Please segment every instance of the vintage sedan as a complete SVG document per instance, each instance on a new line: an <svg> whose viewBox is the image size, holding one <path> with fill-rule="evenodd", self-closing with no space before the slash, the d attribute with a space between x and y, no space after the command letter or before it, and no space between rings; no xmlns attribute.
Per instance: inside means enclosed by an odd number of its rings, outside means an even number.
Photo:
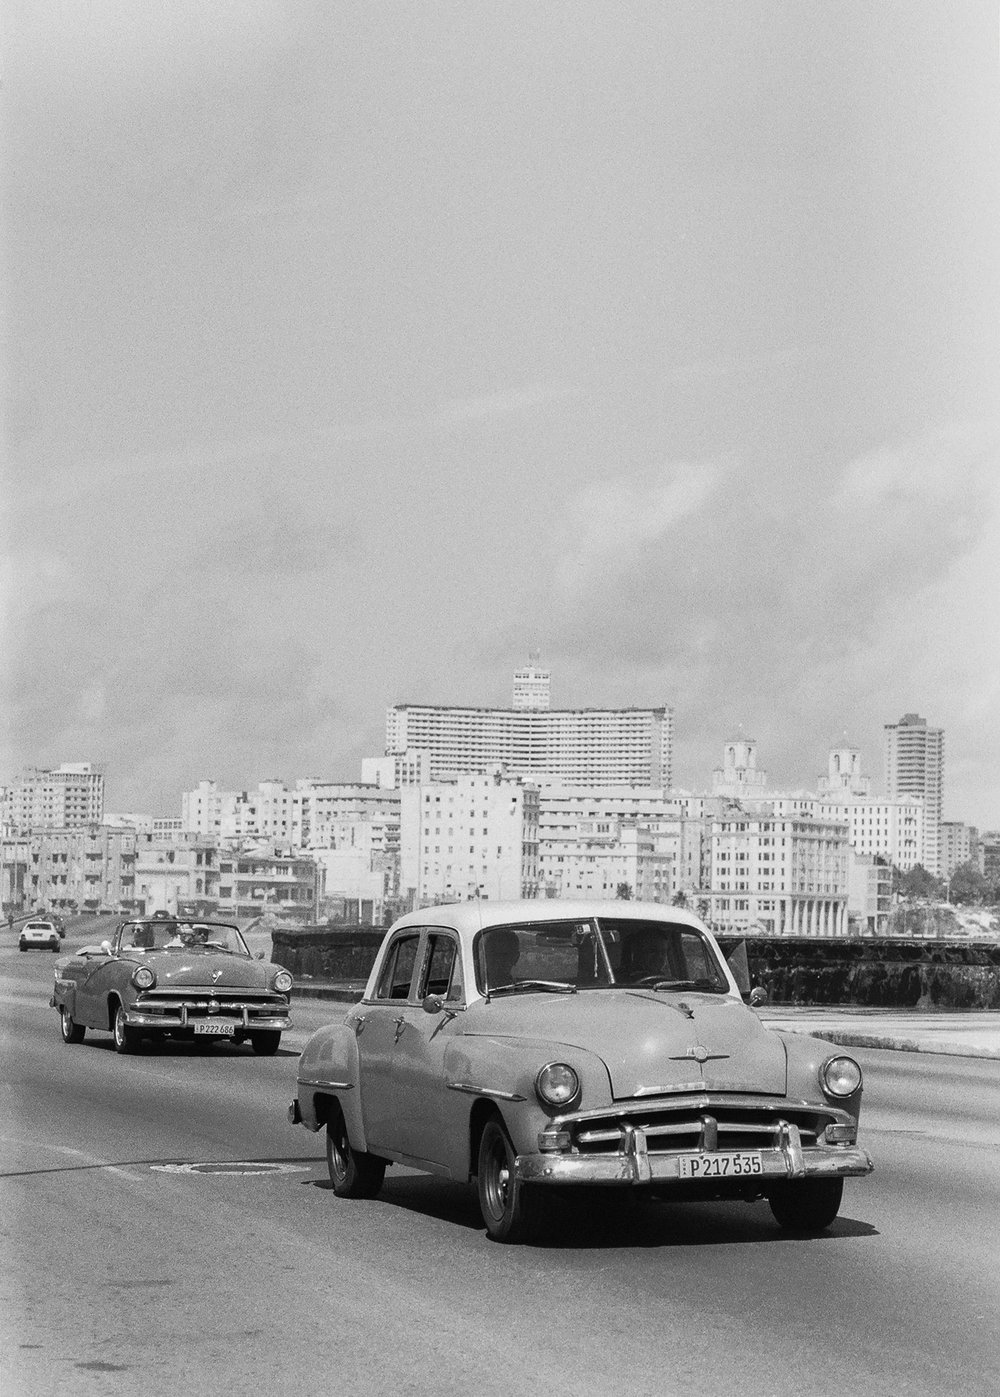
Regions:
<svg viewBox="0 0 1000 1397"><path fill-rule="evenodd" d="M49 1003L59 1010L63 1041L81 1043L88 1028L112 1033L118 1053L135 1052L146 1039L154 1043L167 1037L211 1042L220 1039L237 1043L248 1041L256 1054L273 1055L278 1049L282 1032L290 1026L289 1003L293 977L281 966L255 960L237 926L204 921L153 918L123 921L111 940L85 947L56 963L54 991Z"/></svg>
<svg viewBox="0 0 1000 1397"><path fill-rule="evenodd" d="M59 952L61 939L64 934L53 920L32 919L23 923L19 936L19 951L24 952L33 947Z"/></svg>
<svg viewBox="0 0 1000 1397"><path fill-rule="evenodd" d="M397 921L384 938L361 1002L310 1038L301 1057L289 1121L324 1132L333 1193L343 1197L374 1197L390 1163L400 1163L455 1180L475 1180L485 1229L498 1242L532 1236L553 1187L582 1185L641 1190L678 1199L766 1199L779 1227L806 1234L826 1229L838 1214L845 1177L869 1174L873 1162L857 1141L863 1075L856 1061L827 1042L768 1030L748 1004L714 938L697 916L657 904L541 901L503 904L465 903L425 909Z"/></svg>

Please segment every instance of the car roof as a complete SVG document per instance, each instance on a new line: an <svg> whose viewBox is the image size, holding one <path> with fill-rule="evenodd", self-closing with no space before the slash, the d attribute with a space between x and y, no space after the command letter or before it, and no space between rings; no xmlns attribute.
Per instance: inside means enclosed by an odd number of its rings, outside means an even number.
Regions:
<svg viewBox="0 0 1000 1397"><path fill-rule="evenodd" d="M686 909L665 904L627 900L576 900L539 899L502 902L496 901L470 901L432 906L409 913L394 923L393 930L409 926L439 926L453 929L464 935L472 935L489 927L514 923L565 920L579 920L590 917L666 921L688 925L703 931L707 930L702 920Z"/></svg>

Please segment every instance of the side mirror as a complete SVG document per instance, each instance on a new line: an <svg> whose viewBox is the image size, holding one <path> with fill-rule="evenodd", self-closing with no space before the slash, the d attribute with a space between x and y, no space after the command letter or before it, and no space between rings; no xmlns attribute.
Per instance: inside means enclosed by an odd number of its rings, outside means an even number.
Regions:
<svg viewBox="0 0 1000 1397"><path fill-rule="evenodd" d="M751 1007L757 1007L768 1003L768 995L766 989L760 986L755 986L751 991L749 997L749 1003Z"/></svg>
<svg viewBox="0 0 1000 1397"><path fill-rule="evenodd" d="M100 945L100 949L103 954L110 955L112 952L112 947L110 941L106 940L103 940Z"/></svg>
<svg viewBox="0 0 1000 1397"><path fill-rule="evenodd" d="M422 1003L422 1007L425 1012L430 1014L434 1014L442 1012L444 1005L443 998L439 995L431 994L424 997Z"/></svg>

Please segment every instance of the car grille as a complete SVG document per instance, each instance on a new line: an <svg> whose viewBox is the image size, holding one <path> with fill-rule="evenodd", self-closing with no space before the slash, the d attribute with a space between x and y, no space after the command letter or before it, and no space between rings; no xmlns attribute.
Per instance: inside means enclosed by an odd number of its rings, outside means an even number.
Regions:
<svg viewBox="0 0 1000 1397"><path fill-rule="evenodd" d="M161 1011L167 1013L177 1013L183 1008L188 1019L210 1018L235 1015L243 1018L245 1010L249 1018L257 1015L269 1016L288 1012L288 998L275 992L249 990L228 990L221 993L204 987L191 986L175 990L153 990L141 994L136 1006L144 1013Z"/></svg>
<svg viewBox="0 0 1000 1397"><path fill-rule="evenodd" d="M570 1131L571 1149L583 1154L619 1153L627 1127L644 1132L648 1154L704 1150L756 1150L778 1147L788 1124L797 1126L803 1147L815 1146L825 1127L840 1118L840 1113L793 1102L706 1094L693 1098L681 1098L651 1103L628 1103L606 1113L582 1116L561 1122L562 1128Z"/></svg>

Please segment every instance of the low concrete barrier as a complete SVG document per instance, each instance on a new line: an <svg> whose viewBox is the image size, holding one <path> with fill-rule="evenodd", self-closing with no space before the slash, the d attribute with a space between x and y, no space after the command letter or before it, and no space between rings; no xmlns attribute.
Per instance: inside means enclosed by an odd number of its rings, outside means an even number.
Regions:
<svg viewBox="0 0 1000 1397"><path fill-rule="evenodd" d="M771 1003L801 1005L847 1005L897 1008L1000 1009L1000 944L993 942L902 941L896 938L818 940L802 938L744 938L751 984L764 987ZM742 938L724 937L718 939L728 955Z"/></svg>
<svg viewBox="0 0 1000 1397"><path fill-rule="evenodd" d="M797 1005L850 1005L887 1008L1000 1009L1000 944L993 942L906 941L884 938L820 940L804 938L718 937L727 954L744 940L751 983L765 988L771 1003ZM365 982L386 928L337 925L272 930L272 959L286 967L298 980Z"/></svg>
<svg viewBox="0 0 1000 1397"><path fill-rule="evenodd" d="M386 929L346 925L342 926L315 926L300 928L275 928L272 932L272 960L286 967L297 980L308 978L327 981L357 981L364 982L367 978Z"/></svg>

